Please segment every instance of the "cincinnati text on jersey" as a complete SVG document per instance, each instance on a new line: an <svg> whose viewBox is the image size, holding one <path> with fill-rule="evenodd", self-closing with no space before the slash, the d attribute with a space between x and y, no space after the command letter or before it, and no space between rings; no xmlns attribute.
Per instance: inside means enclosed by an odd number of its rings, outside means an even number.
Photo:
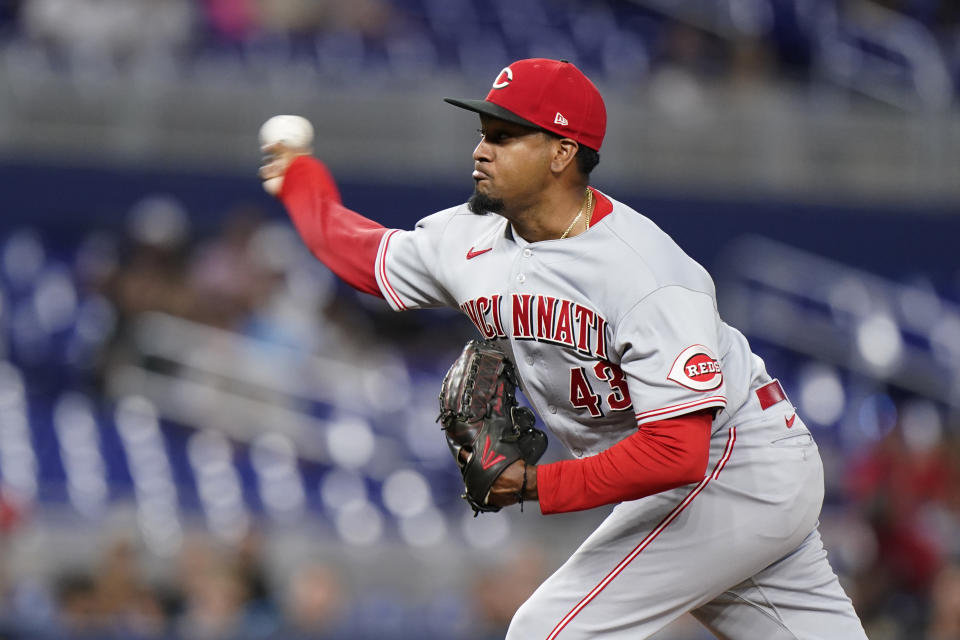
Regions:
<svg viewBox="0 0 960 640"><path fill-rule="evenodd" d="M595 311L576 302L550 296L530 294L512 294L507 302L502 295L494 294L489 296L482 296L462 302L459 306L486 339L508 337L505 327L515 340L533 340L573 348L584 354L594 356L603 360L607 359L606 329L607 321ZM510 307L507 323L502 313L504 305Z"/></svg>

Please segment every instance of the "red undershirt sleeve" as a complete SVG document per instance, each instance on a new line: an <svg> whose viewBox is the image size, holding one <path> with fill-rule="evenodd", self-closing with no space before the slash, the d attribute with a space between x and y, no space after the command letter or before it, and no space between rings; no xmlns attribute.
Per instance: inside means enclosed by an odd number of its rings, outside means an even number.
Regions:
<svg viewBox="0 0 960 640"><path fill-rule="evenodd" d="M636 499L702 480L708 464L712 411L708 410L645 424L636 432L605 451L587 458L561 461L537 466L537 483L540 507L543 514L548 514L584 510L603 505Z"/></svg>
<svg viewBox="0 0 960 640"><path fill-rule="evenodd" d="M279 196L286 208L298 232L313 255L319 259L348 284L360 291L382 297L375 275L375 262L382 236L388 231L383 226L343 206L335 182L324 164L310 156L300 156L293 160L286 173Z"/></svg>

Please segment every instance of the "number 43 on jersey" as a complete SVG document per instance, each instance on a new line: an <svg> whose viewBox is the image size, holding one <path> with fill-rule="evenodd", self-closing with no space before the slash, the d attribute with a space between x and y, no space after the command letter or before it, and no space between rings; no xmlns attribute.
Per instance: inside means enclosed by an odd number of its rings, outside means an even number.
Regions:
<svg viewBox="0 0 960 640"><path fill-rule="evenodd" d="M604 415L602 405L603 401L611 411L623 411L632 407L632 403L624 374L620 367L605 360L597 361L589 373L582 367L575 367L570 370L570 377L569 398L572 406L578 409L587 409L592 417L600 417ZM602 399L600 394L594 392L594 386L589 382L593 379L599 390L607 395Z"/></svg>

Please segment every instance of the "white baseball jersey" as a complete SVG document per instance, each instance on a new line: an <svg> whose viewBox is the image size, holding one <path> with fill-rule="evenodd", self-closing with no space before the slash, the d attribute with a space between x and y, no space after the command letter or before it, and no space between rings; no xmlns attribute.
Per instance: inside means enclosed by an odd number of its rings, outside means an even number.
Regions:
<svg viewBox="0 0 960 640"><path fill-rule="evenodd" d="M568 239L526 243L501 216L472 214L465 205L446 210L421 220L413 232L394 231L384 237L377 259L377 278L384 296L395 310L451 305L462 310L485 338L500 339L516 363L525 395L553 432L576 457L597 454L636 431L637 426L707 408L725 409L713 426L719 431L746 401L750 388L767 379L762 361L752 353L743 335L719 319L711 276L650 220L613 200L613 210L587 232Z"/></svg>
<svg viewBox="0 0 960 640"><path fill-rule="evenodd" d="M646 638L687 610L724 638L865 638L861 626L827 562L815 528L823 493L822 469L813 439L782 394L765 403L756 393L772 382L761 359L753 354L744 336L719 318L712 278L648 218L595 191L600 205L613 210L573 238L527 243L501 215L474 215L464 204L426 217L411 231L393 230L384 235L377 255L376 277L383 296L395 310L442 306L459 307L484 338L497 339L514 359L527 398L549 428L577 458L597 454L636 432L639 425L713 407L719 411L713 425L709 473L701 483L620 504L561 569L542 585L515 617L507 638Z"/></svg>

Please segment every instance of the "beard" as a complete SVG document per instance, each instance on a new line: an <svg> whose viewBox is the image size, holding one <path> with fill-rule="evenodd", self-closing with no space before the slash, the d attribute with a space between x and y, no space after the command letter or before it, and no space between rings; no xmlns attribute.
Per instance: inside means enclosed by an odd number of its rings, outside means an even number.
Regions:
<svg viewBox="0 0 960 640"><path fill-rule="evenodd" d="M504 200L492 197L479 192L476 188L467 203L468 209L473 213L479 215L483 215L487 213L501 213L505 207Z"/></svg>

